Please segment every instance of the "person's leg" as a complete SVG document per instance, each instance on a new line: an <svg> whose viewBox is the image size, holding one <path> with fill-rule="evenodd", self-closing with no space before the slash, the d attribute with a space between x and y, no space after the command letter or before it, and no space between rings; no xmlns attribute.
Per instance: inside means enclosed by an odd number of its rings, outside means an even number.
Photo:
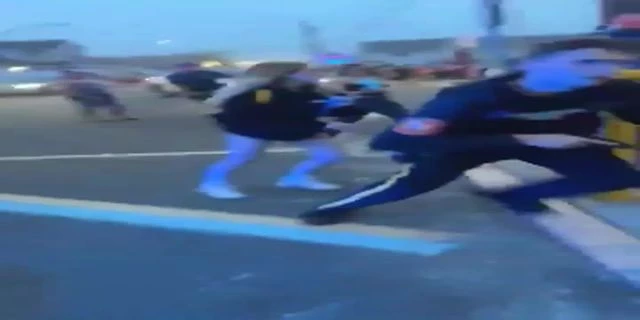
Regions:
<svg viewBox="0 0 640 320"><path fill-rule="evenodd" d="M77 99L72 101L75 105L81 117L85 120L95 120L97 117L97 112L96 107L95 107L89 103L80 99Z"/></svg>
<svg viewBox="0 0 640 320"><path fill-rule="evenodd" d="M555 151L551 152L541 151L523 156L521 160L550 169L563 176L559 178L530 184L493 193L494 198L516 209L541 200L551 198L563 198L640 187L640 173L630 164L614 156L609 150L596 148L582 148Z"/></svg>
<svg viewBox="0 0 640 320"><path fill-rule="evenodd" d="M300 188L314 190L333 190L341 188L338 185L322 182L315 179L312 174L319 169L335 163L342 158L340 150L328 139L315 139L304 141L298 144L305 149L308 155L307 159L299 163L292 168L277 182L277 186L288 188Z"/></svg>
<svg viewBox="0 0 640 320"><path fill-rule="evenodd" d="M105 93L104 102L107 107L112 118L120 120L137 120L137 118L129 116L127 111L128 111L125 105L121 103L118 98L113 95L109 93Z"/></svg>
<svg viewBox="0 0 640 320"><path fill-rule="evenodd" d="M226 134L225 137L226 146L229 154L219 161L209 166L206 170L198 190L199 191L211 197L225 199L233 199L246 197L239 191L228 182L228 176L235 170L255 159L257 153L261 151L265 143L264 141L248 137L232 134Z"/></svg>
<svg viewBox="0 0 640 320"><path fill-rule="evenodd" d="M482 163L476 161L472 156L465 155L448 156L444 155L423 158L412 164L408 165L397 173L386 179L367 186L360 190L331 202L321 205L299 216L305 223L317 225L339 223L349 218L350 214L355 210L403 200L434 190L458 178L465 171Z"/></svg>

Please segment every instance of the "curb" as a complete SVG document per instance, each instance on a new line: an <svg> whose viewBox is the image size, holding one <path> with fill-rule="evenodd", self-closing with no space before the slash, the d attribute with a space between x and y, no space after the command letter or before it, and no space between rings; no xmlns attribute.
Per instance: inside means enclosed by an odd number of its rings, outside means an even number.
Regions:
<svg viewBox="0 0 640 320"><path fill-rule="evenodd" d="M640 240L640 216L638 216L638 210L640 210L640 206L635 205L634 212L630 212L630 208L625 207L630 204L626 202L618 203L613 203L599 202L596 200L588 198L573 200L574 205L583 209L587 213L609 224L639 240Z"/></svg>
<svg viewBox="0 0 640 320"><path fill-rule="evenodd" d="M558 241L600 265L635 287L640 288L640 239L633 236L600 218L565 200L551 199L543 202L555 213L538 215L530 217L523 217L540 230L548 234ZM486 165L467 172L468 178L481 187L487 189L499 187L519 185L523 183L523 179L498 165Z"/></svg>

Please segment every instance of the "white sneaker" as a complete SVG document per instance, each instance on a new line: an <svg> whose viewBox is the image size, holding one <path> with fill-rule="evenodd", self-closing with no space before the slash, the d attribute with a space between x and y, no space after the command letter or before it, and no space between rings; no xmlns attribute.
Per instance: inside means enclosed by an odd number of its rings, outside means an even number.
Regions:
<svg viewBox="0 0 640 320"><path fill-rule="evenodd" d="M311 190L323 191L336 190L341 188L341 186L316 180L315 178L308 176L286 176L281 178L280 178L276 185L282 188L297 188Z"/></svg>
<svg viewBox="0 0 640 320"><path fill-rule="evenodd" d="M218 199L238 199L245 198L246 195L238 191L232 186L224 184L201 184L196 191L201 193L207 196Z"/></svg>

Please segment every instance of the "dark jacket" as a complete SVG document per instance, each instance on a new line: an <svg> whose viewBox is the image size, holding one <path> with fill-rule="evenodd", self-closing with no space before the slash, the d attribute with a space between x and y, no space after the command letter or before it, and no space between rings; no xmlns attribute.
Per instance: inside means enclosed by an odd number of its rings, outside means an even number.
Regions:
<svg viewBox="0 0 640 320"><path fill-rule="evenodd" d="M201 101L205 100L211 96L213 92L225 85L218 82L218 80L231 77L223 73L209 70L185 70L183 71L179 71L171 74L166 77L168 81L185 91L188 98Z"/></svg>
<svg viewBox="0 0 640 320"><path fill-rule="evenodd" d="M640 100L640 83L626 80L611 80L600 85L564 92L549 94L529 94L518 89L512 82L518 78L513 75L503 77L483 80L443 90L410 117L414 119L436 119L445 122L445 129L437 134L412 136L399 133L390 128L373 139L371 145L372 149L412 153L468 151L476 149L514 147L521 146L520 142L513 138L512 134L523 133L532 133L531 129L537 133L559 133L556 126L552 131L534 120L512 119L491 119L490 114L503 111L514 114L582 109L588 112L610 111L628 121L633 121L638 112L636 107L629 104ZM489 128L501 128L496 132L488 133L481 130L460 130L460 128L484 127ZM454 135L448 130L457 130Z"/></svg>
<svg viewBox="0 0 640 320"><path fill-rule="evenodd" d="M236 134L264 140L279 141L298 141L312 138L324 130L325 124L318 120L324 106L317 101L327 98L313 90L293 90L279 86L268 84L235 96L226 101L222 107L222 111L215 115L217 122L225 131ZM267 100L257 101L267 96Z"/></svg>

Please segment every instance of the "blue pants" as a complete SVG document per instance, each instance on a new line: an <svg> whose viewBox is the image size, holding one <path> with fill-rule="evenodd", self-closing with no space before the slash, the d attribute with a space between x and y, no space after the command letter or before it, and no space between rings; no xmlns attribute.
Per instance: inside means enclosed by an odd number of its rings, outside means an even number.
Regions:
<svg viewBox="0 0 640 320"><path fill-rule="evenodd" d="M531 184L504 191L501 195L517 201L537 201L547 198L569 197L631 188L640 187L640 173L629 164L611 154L610 150L592 147L587 148L555 150L526 147L478 152L441 154L415 159L402 170L389 178L365 187L359 191L317 208L321 210L326 209L340 209L351 210L403 200L434 190L458 178L466 171L483 164L505 160L519 160L551 169L561 175L561 178Z"/></svg>
<svg viewBox="0 0 640 320"><path fill-rule="evenodd" d="M206 171L202 183L205 184L215 184L226 183L229 175L235 170L254 160L259 154L263 152L269 141L227 133L225 139L229 154L221 160L209 166ZM309 140L299 141L295 143L306 150L309 157L295 166L288 172L287 176L292 176L299 177L308 175L321 168L333 164L341 159L340 151L334 147L328 140L322 139L313 139Z"/></svg>

